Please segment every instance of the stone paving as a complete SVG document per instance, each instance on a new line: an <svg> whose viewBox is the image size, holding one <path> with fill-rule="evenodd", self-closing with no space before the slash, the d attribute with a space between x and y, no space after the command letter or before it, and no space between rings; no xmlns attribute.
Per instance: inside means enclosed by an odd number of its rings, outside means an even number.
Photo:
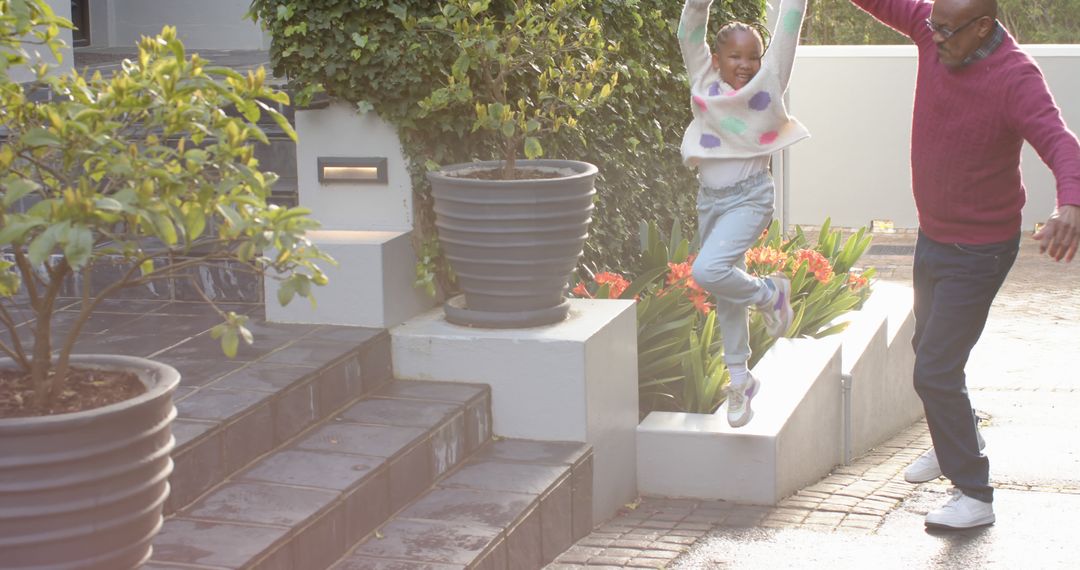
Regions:
<svg viewBox="0 0 1080 570"><path fill-rule="evenodd" d="M886 515L900 504L917 486L903 480L902 472L910 462L930 447L930 438L924 422L919 422L848 465L839 467L819 482L803 489L774 507L739 505L730 502L706 500L643 498L640 503L628 506L619 516L598 528L547 567L551 570L566 570L583 567L664 568L687 551L701 538L718 527L804 528L813 530L859 534L870 534L880 527Z"/></svg>
<svg viewBox="0 0 1080 570"><path fill-rule="evenodd" d="M1057 567L1075 556L1060 552L1071 539L1069 532L1026 514L1025 509L1045 511L1048 503L1074 504L1080 492L1080 447L1067 434L1076 406L1077 376L1068 372L1080 333L1080 262L1054 263L1038 253L1038 243L1025 237L1018 260L996 301L985 333L968 366L970 388L991 447L993 483L1007 506L1016 505L1007 520L1000 513L997 527L1021 524L1020 529L990 529L984 533L963 533L928 544L921 517L943 499L948 486L944 479L916 486L903 481L902 471L931 445L925 422L920 421L848 465L837 467L830 475L772 507L743 506L725 502L645 497L593 532L547 567L554 570L589 568L685 568L860 567L920 567L919 559L928 567L1015 567L1004 562L1033 539L1043 542L1045 561L1030 567ZM877 267L879 279L911 283L911 255L864 255L863 265ZM875 236L874 244L914 245L914 234L902 233ZM1024 453L1032 441L1049 439L1057 454ZM893 551L910 549L916 557L890 557ZM1051 525L1050 531L1032 532L1030 526ZM860 550L860 545L874 548L871 554ZM998 557L972 556L989 551ZM1036 424L1022 432L1018 424ZM912 547L912 539L925 541Z"/></svg>

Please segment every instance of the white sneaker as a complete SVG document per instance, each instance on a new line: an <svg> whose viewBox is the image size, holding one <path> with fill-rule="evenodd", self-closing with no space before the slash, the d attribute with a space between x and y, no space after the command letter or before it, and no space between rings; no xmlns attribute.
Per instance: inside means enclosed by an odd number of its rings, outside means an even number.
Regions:
<svg viewBox="0 0 1080 570"><path fill-rule="evenodd" d="M759 390L760 382L750 374L749 380L741 390L733 389L730 385L727 390L728 394L727 399L728 408L727 413L727 418L730 426L735 428L744 426L753 418L753 411L751 405L752 400Z"/></svg>
<svg viewBox="0 0 1080 570"><path fill-rule="evenodd" d="M993 524L996 520L993 510L992 503L984 502L968 496L958 489L954 488L950 490L951 496L945 504L939 508L928 513L925 518L925 526L930 527L939 527L953 529L966 529Z"/></svg>
<svg viewBox="0 0 1080 570"><path fill-rule="evenodd" d="M922 483L936 479L943 476L935 450L932 446L930 449L914 461L904 472L904 478L907 482L914 483ZM978 429L976 429L980 453L985 447L985 442Z"/></svg>
<svg viewBox="0 0 1080 570"><path fill-rule="evenodd" d="M790 327L794 318L794 314L791 305L791 285L789 279L780 275L774 275L765 279L772 284L775 295L768 304L758 307L769 334L774 337L780 337L785 334Z"/></svg>

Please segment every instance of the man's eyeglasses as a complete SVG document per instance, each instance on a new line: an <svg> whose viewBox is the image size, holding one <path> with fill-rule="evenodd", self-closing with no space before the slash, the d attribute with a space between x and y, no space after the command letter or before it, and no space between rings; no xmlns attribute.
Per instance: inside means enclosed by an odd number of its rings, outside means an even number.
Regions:
<svg viewBox="0 0 1080 570"><path fill-rule="evenodd" d="M943 41L948 41L953 36L961 31L973 23L985 17L986 16L979 16L968 21L954 30L951 30L944 26L935 23L928 18L925 21L926 25L931 32L931 33L938 34L943 38Z"/></svg>

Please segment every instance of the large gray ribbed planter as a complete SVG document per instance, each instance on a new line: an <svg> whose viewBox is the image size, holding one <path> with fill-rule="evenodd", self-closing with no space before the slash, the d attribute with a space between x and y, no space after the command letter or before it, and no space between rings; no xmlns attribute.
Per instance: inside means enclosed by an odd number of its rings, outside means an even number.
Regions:
<svg viewBox="0 0 1080 570"><path fill-rule="evenodd" d="M492 328L523 328L550 324L565 320L570 306L565 297L569 278L583 250L594 205L596 166L587 163L561 160L524 160L516 162L518 167L562 172L558 178L517 180L486 180L460 176L470 171L502 167L500 161L452 165L428 174L432 187L439 239L464 295L449 300L444 308L448 321L461 325Z"/></svg>
<svg viewBox="0 0 1080 570"><path fill-rule="evenodd" d="M151 541L162 525L162 507L169 491L168 478L174 466L170 455L175 442L169 426L177 414L171 397L181 377L173 367L140 358L121 356L71 356L73 366L136 371L149 391L128 401L81 412L44 417L0 419L0 567L10 570L49 569L127 570L140 567L151 555ZM12 367L10 359L1 359L0 367Z"/></svg>

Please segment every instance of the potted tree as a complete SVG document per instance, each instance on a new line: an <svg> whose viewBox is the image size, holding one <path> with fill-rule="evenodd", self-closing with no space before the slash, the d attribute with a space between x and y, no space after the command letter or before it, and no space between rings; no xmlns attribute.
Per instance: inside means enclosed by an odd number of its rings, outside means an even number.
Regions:
<svg viewBox="0 0 1080 570"><path fill-rule="evenodd" d="M0 252L0 484L0 558L16 568L137 568L149 557L151 540L159 528L172 465L170 423L176 413L170 396L180 380L176 369L147 360L116 355L73 355L80 331L102 301L122 289L183 277L198 265L227 262L286 281L278 300L286 303L295 293L304 296L327 280L315 262L328 259L306 241L304 232L315 225L302 210L267 205L274 176L259 170L251 144L267 140L255 122L267 112L290 134L289 124L264 101L286 102L287 96L266 86L262 70L246 75L212 67L196 55L188 56L172 27L140 42L138 57L111 77L57 74L28 56L26 45L44 46L60 55L59 30L72 24L55 16L44 0L0 0ZM240 340L252 341L243 316L220 310L224 322L213 330L227 354L236 352ZM64 333L51 327L62 294L77 287L78 314ZM36 79L32 88L52 95L44 100L28 97L29 87L12 81L7 73L16 67L31 68ZM102 267L111 266L113 277L103 285L92 276ZM16 314L31 314L33 326L19 326Z"/></svg>
<svg viewBox="0 0 1080 570"><path fill-rule="evenodd" d="M458 50L455 61L446 74L446 83L420 102L422 113L466 112L476 114L472 129L490 134L490 147L501 160L435 167L429 172L440 244L464 294L449 300L444 310L449 321L462 325L509 328L544 325L564 320L570 307L565 297L569 277L580 257L592 215L596 166L570 160L543 160L543 135L577 127L577 118L600 105L614 90L619 75L609 70L604 58L605 44L598 21L583 8L583 0L507 0L444 0L437 15L406 19L406 25L445 35Z"/></svg>

